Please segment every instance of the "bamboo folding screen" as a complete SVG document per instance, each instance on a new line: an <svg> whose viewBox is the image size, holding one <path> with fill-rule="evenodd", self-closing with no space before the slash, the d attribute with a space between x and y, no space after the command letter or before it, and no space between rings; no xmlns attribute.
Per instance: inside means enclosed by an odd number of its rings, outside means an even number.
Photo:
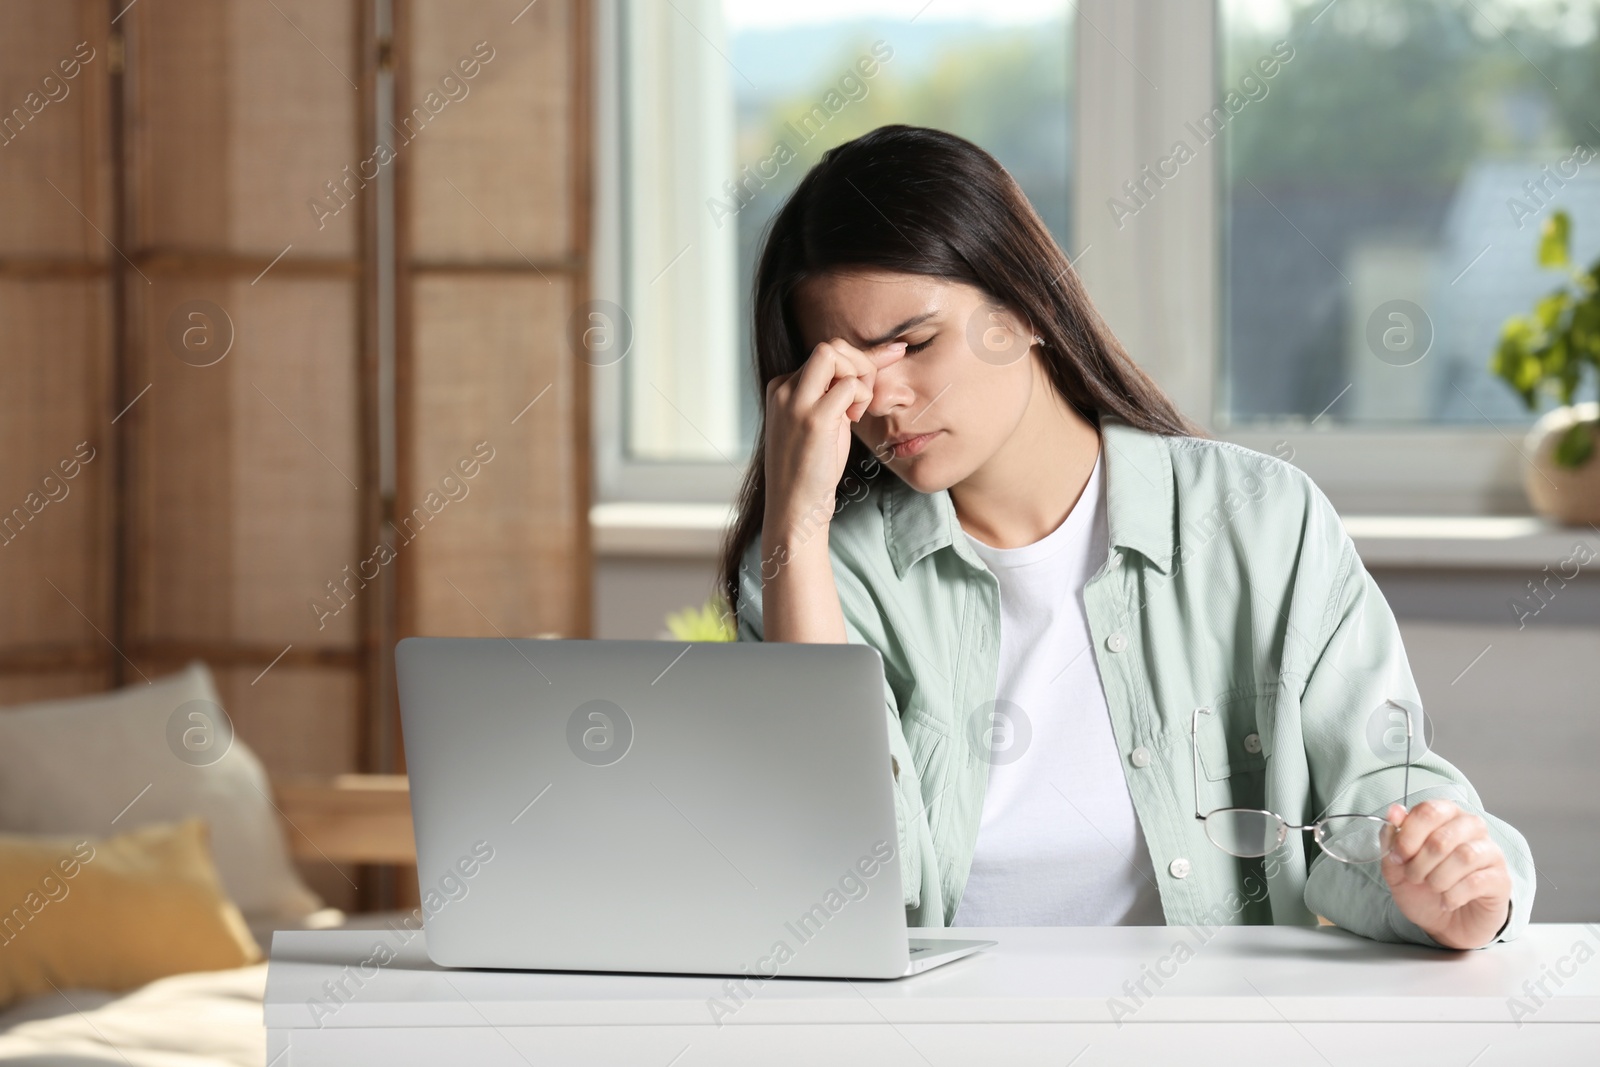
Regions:
<svg viewBox="0 0 1600 1067"><path fill-rule="evenodd" d="M589 625L586 381L566 337L567 316L587 296L587 13L582 0L222 0L41 0L0 7L0 519L0 705L139 682L199 658L211 665L234 726L277 776L399 768L393 691L392 642L409 634L584 636Z"/></svg>
<svg viewBox="0 0 1600 1067"><path fill-rule="evenodd" d="M83 216L110 227L114 184L111 173L109 17L104 4L0 5L0 354L0 613L0 704L103 688L113 680L115 653L94 629L114 629L113 563L115 456L112 419L113 251Z"/></svg>
<svg viewBox="0 0 1600 1067"><path fill-rule="evenodd" d="M397 5L397 34L404 55L396 90L396 125L408 131L441 99L449 102L400 152L401 306L409 311L409 328L401 330L401 453L405 484L400 517L424 499L479 441L494 452L462 506L473 519L430 527L401 566L401 630L410 633L586 633L589 625L588 480L565 472L587 469L587 383L569 338L568 319L587 295L588 129L587 113L588 43L584 5L576 2L484 3L475 0L415 0ZM475 58L480 73L467 80Z"/></svg>

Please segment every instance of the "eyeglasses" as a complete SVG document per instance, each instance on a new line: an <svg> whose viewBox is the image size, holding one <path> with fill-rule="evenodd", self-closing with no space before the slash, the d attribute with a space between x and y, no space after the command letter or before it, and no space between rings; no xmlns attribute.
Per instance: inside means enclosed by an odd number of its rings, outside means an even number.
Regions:
<svg viewBox="0 0 1600 1067"><path fill-rule="evenodd" d="M1385 819L1375 815L1343 814L1326 816L1309 825L1288 824L1281 816L1267 810L1232 807L1216 809L1207 814L1200 813L1199 764L1197 735L1199 716L1211 713L1209 708L1202 707L1195 710L1191 723L1191 742L1194 766L1195 818L1204 824L1207 837L1220 849L1240 858L1257 858L1270 854L1283 844L1290 830L1311 830L1317 844L1333 859L1347 863L1369 863L1382 859L1392 848L1397 828ZM1406 722L1406 756L1404 778L1404 806L1409 809L1409 770L1411 762L1412 725L1410 712L1403 709Z"/></svg>

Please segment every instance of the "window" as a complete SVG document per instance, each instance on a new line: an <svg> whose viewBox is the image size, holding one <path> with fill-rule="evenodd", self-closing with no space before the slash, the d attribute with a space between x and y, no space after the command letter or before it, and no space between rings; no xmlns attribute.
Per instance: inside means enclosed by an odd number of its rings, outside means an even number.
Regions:
<svg viewBox="0 0 1600 1067"><path fill-rule="evenodd" d="M1523 512L1521 440L1532 417L1487 369L1501 323L1561 280L1534 265L1539 222L1558 206L1572 214L1574 254L1585 264L1600 252L1600 0L1078 0L1051 2L678 0L663 8L614 0L606 10L627 69L615 121L638 166L615 176L632 221L615 212L613 292L624 293L640 343L621 371L597 374L602 497L728 500L747 452L756 409L746 341L749 274L762 225L822 149L886 121L950 128L988 147L1020 178L1124 345L1190 415L1220 436L1294 460L1346 511L1392 513ZM826 119L816 109L878 40L893 52ZM792 162L773 164L773 145L818 115ZM650 77L650 70L696 71L698 96ZM684 326L640 325L662 301ZM670 238L651 229L683 217ZM692 172L694 195L674 192Z"/></svg>
<svg viewBox="0 0 1600 1067"><path fill-rule="evenodd" d="M1600 75L1592 5L1412 0L1295 3L1291 0L1224 0L1220 91L1235 94L1224 137L1224 338L1218 416L1228 425L1292 417L1342 424L1454 425L1484 430L1486 421L1521 434L1532 417L1488 368L1503 320L1525 312L1560 279L1535 265L1534 250L1543 218L1560 206L1577 219L1574 249L1586 265L1600 249L1600 165L1589 145L1600 144Z"/></svg>
<svg viewBox="0 0 1600 1067"><path fill-rule="evenodd" d="M1072 248L1072 21L1069 0L1031 0L1000 5L974 0L833 0L793 4L756 0L675 0L670 6L621 1L602 11L599 33L613 34L612 65L618 76L610 109L623 167L600 197L602 227L610 198L616 261L595 292L618 291L619 333L631 333L632 348L613 365L594 358L601 434L597 449L603 496L727 499L749 451L758 412L748 343L750 284L764 227L798 181L826 150L884 123L935 125L979 142L1011 170L1064 248Z"/></svg>
<svg viewBox="0 0 1600 1067"><path fill-rule="evenodd" d="M1070 22L1066 0L1027 4L893 2L786 5L764 0L723 0L733 64L760 76L756 82L735 71L730 83L735 95L737 178L726 186L714 209L737 220L741 450L747 452L754 432L756 395L749 359L750 292L761 236L768 221L807 170L829 148L889 123L936 126L978 142L1012 172L1063 248L1071 249L1070 74ZM1005 8L998 18L987 13L992 8Z"/></svg>

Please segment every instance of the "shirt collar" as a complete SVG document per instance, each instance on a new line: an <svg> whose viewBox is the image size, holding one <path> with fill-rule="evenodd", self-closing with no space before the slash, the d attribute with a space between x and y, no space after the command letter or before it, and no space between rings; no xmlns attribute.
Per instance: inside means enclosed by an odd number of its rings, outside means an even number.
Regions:
<svg viewBox="0 0 1600 1067"><path fill-rule="evenodd" d="M1111 547L1137 550L1162 574L1171 574L1176 513L1171 459L1166 442L1159 435L1139 430L1112 416L1102 417L1101 436L1105 465L1108 536ZM948 491L926 494L915 491L891 474L887 480L882 503L886 546L897 576L903 579L912 565L941 548L950 547L970 564L981 569L983 565L962 534Z"/></svg>

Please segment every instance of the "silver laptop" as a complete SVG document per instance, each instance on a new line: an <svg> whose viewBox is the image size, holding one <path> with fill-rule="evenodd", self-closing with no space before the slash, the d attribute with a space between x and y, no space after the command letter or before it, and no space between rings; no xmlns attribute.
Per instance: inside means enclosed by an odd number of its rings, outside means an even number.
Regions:
<svg viewBox="0 0 1600 1067"><path fill-rule="evenodd" d="M897 978L960 958L996 942L910 939L905 923L880 658L874 649L857 645L409 638L397 644L397 670L428 954L440 966L788 977Z"/></svg>

